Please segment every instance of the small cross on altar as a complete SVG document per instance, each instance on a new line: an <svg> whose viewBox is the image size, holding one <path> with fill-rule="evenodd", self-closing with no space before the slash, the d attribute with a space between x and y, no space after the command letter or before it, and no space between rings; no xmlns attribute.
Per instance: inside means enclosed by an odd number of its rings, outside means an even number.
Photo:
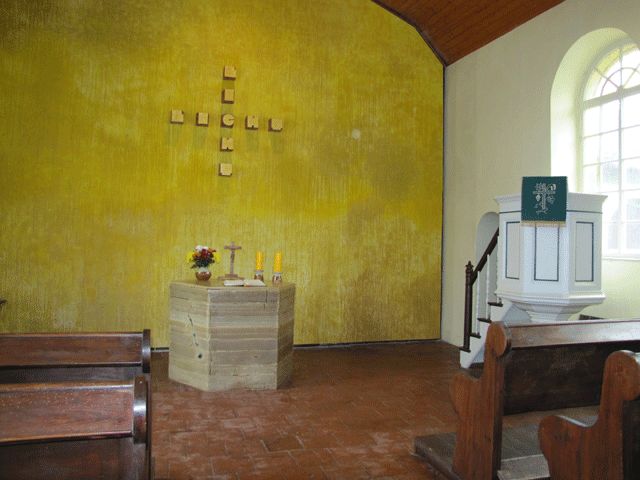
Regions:
<svg viewBox="0 0 640 480"><path fill-rule="evenodd" d="M235 279L242 280L243 278L234 273L235 251L243 248L238 245L237 246L233 240L230 245L225 245L223 249L231 251L230 258L230 273L223 275L217 278L223 280L228 279Z"/></svg>

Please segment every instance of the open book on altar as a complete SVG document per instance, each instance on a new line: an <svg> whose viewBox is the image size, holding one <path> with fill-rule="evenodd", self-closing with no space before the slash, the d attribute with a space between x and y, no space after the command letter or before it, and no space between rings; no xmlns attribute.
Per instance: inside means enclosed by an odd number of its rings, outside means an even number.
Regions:
<svg viewBox="0 0 640 480"><path fill-rule="evenodd" d="M256 279L232 279L228 280L224 280L224 286L245 286L249 287L262 286L266 286L264 282L260 280Z"/></svg>

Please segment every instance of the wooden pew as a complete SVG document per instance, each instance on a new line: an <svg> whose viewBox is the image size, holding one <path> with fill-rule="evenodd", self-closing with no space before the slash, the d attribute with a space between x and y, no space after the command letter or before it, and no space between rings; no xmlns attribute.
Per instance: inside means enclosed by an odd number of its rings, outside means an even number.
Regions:
<svg viewBox="0 0 640 480"><path fill-rule="evenodd" d="M129 480L148 479L152 477L149 421L147 414L149 410L149 385L146 376L139 376L129 381L71 382L36 384L0 384L0 479L22 480L57 479L120 479Z"/></svg>
<svg viewBox="0 0 640 480"><path fill-rule="evenodd" d="M454 376L450 391L454 408L458 416L457 433L418 437L415 442L416 453L450 479L494 480L502 467L500 478L519 478L513 473L521 469L539 472L539 478L548 478L547 466L538 444L536 424L503 431L503 416L519 413L598 405L606 357L618 350L640 350L640 320L599 320L545 324L531 324L507 326L500 322L492 323L487 334L483 370L480 378L475 378L465 371Z"/></svg>
<svg viewBox="0 0 640 480"><path fill-rule="evenodd" d="M112 380L131 379L137 375L150 373L150 330L141 332L111 333L19 334L0 334L0 383L33 383L49 381L84 380Z"/></svg>
<svg viewBox="0 0 640 480"><path fill-rule="evenodd" d="M539 433L540 445L548 464L551 477L555 480L596 480L600 479L615 480L628 480L640 478L640 354L620 350L610 355L606 362L600 406L597 420L592 426L565 416L550 416L543 419L540 424Z"/></svg>

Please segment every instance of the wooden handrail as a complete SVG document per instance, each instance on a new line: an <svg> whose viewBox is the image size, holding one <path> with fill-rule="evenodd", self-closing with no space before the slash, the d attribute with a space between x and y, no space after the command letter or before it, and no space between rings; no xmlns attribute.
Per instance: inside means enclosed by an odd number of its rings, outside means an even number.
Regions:
<svg viewBox="0 0 640 480"><path fill-rule="evenodd" d="M487 246L476 267L474 271L476 277L479 272L483 269L489 257L497 245L499 234L499 229L497 229L492 238ZM475 277L474 280L475 282Z"/></svg>
<svg viewBox="0 0 640 480"><path fill-rule="evenodd" d="M475 269L470 261L465 265L465 292L464 323L464 338L461 350L468 352L470 351L470 340L472 332L472 312L473 290L473 286L478 276L479 272L483 269L487 262L489 257L493 252L497 244L499 235L499 229L496 230L480 259Z"/></svg>

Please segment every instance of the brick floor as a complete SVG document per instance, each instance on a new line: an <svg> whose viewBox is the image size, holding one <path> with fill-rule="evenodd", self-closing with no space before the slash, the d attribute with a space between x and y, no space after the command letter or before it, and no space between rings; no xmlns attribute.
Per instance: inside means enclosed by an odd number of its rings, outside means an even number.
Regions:
<svg viewBox="0 0 640 480"><path fill-rule="evenodd" d="M414 436L455 430L455 416L450 403L448 391L451 378L458 370L458 349L440 341L415 343L367 345L346 347L295 349L294 354L294 371L290 385L276 391L250 391L204 392L167 380L168 354L155 352L152 357L153 395L153 451L156 480L206 479L323 479L327 480L388 479L406 480L435 478L431 470L412 454Z"/></svg>

